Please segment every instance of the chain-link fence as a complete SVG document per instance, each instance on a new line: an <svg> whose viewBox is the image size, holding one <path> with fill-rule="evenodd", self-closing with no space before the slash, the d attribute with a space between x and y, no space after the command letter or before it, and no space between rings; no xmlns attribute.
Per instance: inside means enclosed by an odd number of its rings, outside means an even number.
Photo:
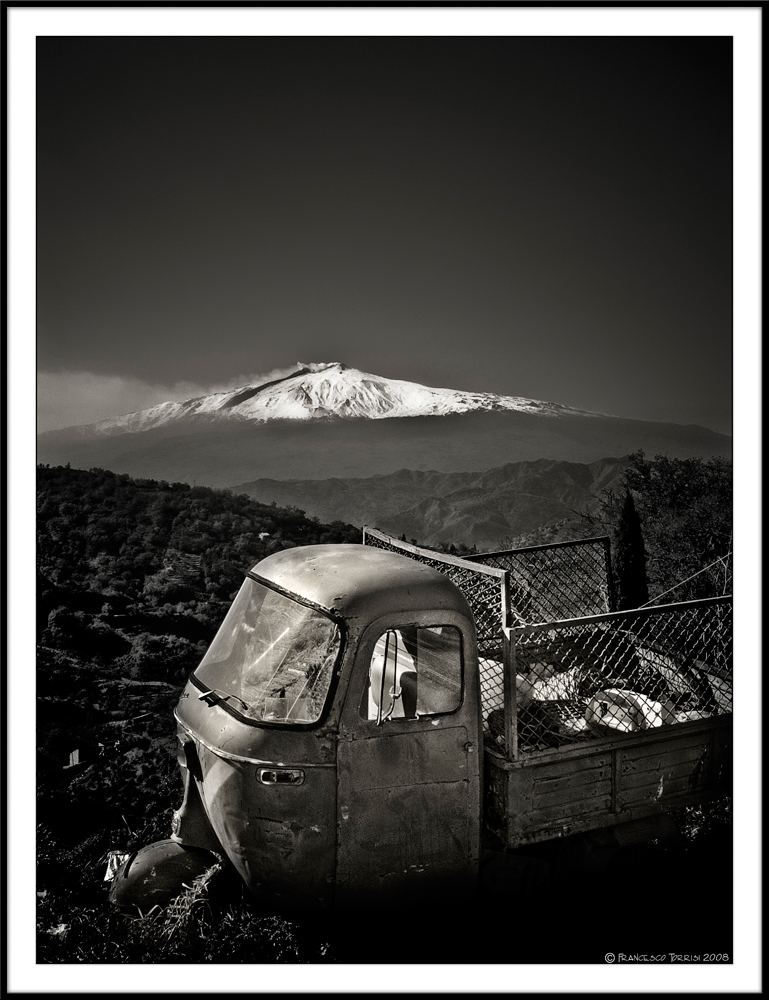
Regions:
<svg viewBox="0 0 769 1000"><path fill-rule="evenodd" d="M497 567L510 573L510 596L512 621L516 624L529 624L537 622L548 622L614 611L614 600L610 562L610 541L608 537L593 538L475 555L469 559L487 567Z"/></svg>
<svg viewBox="0 0 769 1000"><path fill-rule="evenodd" d="M431 566L448 576L464 594L474 614L478 636L482 715L487 741L509 758L598 738L732 712L731 596L613 613L608 538L599 538L475 556L469 560L419 548L369 528L364 528L363 543L394 551ZM510 678L510 719L505 727L504 674Z"/></svg>
<svg viewBox="0 0 769 1000"><path fill-rule="evenodd" d="M497 707L487 718L490 739L510 757L602 737L634 732L732 712L731 597L722 597L567 621L515 627L511 630L516 678L516 713L510 732L515 745L506 747L503 709Z"/></svg>
<svg viewBox="0 0 769 1000"><path fill-rule="evenodd" d="M664 603L682 602L709 596L732 594L733 584L733 557L731 551L724 556L718 558L710 564L650 599L645 606L649 606Z"/></svg>

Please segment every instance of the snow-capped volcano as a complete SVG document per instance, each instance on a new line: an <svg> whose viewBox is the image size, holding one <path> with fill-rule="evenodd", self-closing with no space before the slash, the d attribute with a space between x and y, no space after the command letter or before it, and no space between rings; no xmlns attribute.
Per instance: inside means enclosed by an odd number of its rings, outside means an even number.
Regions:
<svg viewBox="0 0 769 1000"><path fill-rule="evenodd" d="M391 379L363 372L338 362L301 364L296 372L274 381L258 385L249 385L179 402L165 402L144 410L104 420L89 426L88 431L98 434L135 433L157 428L170 423L189 418L236 421L311 420L322 418L359 418L376 419L406 417L439 416L477 411L515 411L545 416L568 415L592 416L597 415L558 404L520 397L428 387L408 381Z"/></svg>
<svg viewBox="0 0 769 1000"><path fill-rule="evenodd" d="M623 456L637 450L676 457L723 455L731 453L731 439L705 429L622 419L528 398L432 387L374 375L335 362L300 365L297 370L268 382L246 385L178 402L170 401L136 412L81 426L38 434L38 462L90 469L95 467L142 477L227 488L265 478L303 480L385 475L405 468L446 472L483 471L506 463L547 459L587 463L610 456Z"/></svg>

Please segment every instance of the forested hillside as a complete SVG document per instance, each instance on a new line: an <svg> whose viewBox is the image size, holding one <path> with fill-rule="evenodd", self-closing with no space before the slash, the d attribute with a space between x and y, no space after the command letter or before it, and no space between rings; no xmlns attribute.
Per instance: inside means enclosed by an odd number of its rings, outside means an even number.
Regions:
<svg viewBox="0 0 769 1000"><path fill-rule="evenodd" d="M210 599L228 600L239 585L244 568L274 551L302 544L361 541L359 529L339 521L324 525L297 508L261 504L248 497L205 487L128 477L97 468L88 471L42 466L38 467L38 563L41 574L54 584L142 601L153 607L182 604L187 611Z"/></svg>
<svg viewBox="0 0 769 1000"><path fill-rule="evenodd" d="M38 576L39 686L43 762L56 766L74 748L75 732L159 709L167 712L187 674L201 657L249 567L269 553L301 544L360 541L360 530L340 521L326 526L305 516L301 510L260 504L244 496L186 484L139 480L98 469L89 471L42 467L38 468Z"/></svg>
<svg viewBox="0 0 769 1000"><path fill-rule="evenodd" d="M38 611L37 806L42 961L72 961L76 942L50 930L70 926L73 912L81 913L84 932L106 905L102 882L108 850L129 850L168 835L172 810L180 804L181 784L176 760L173 709L185 680L209 644L248 568L270 552L302 544L360 541L360 530L345 523L322 524L295 508L281 508L209 488L132 478L99 469L89 471L39 466L37 491Z"/></svg>

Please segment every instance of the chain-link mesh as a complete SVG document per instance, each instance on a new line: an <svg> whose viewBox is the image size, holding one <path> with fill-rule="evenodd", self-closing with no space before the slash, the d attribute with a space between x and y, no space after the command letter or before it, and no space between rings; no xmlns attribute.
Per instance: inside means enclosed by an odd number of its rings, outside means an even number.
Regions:
<svg viewBox="0 0 769 1000"><path fill-rule="evenodd" d="M609 538L602 537L475 555L470 558L472 562L507 570L510 575L510 599L513 620L519 624L554 621L609 612L614 609L611 582Z"/></svg>
<svg viewBox="0 0 769 1000"><path fill-rule="evenodd" d="M733 558L731 550L726 556L720 557L712 563L649 600L645 606L649 606L662 603L683 602L708 596L732 594L733 584Z"/></svg>
<svg viewBox="0 0 769 1000"><path fill-rule="evenodd" d="M607 612L612 603L608 539L602 538L487 554L467 560L415 547L372 529L364 528L363 543L397 552L433 567L452 579L470 603L478 634L481 699L484 729L493 745L511 757L579 742L732 712L731 597L725 597L618 612ZM517 714L517 747L504 746L504 626L514 624L510 632L514 654Z"/></svg>
<svg viewBox="0 0 769 1000"><path fill-rule="evenodd" d="M514 628L518 752L523 754L595 738L633 732L732 712L731 597L725 597L606 615L597 618ZM502 747L504 738L504 716L499 707L487 719L492 740Z"/></svg>
<svg viewBox="0 0 769 1000"><path fill-rule="evenodd" d="M467 600L473 613L476 628L479 653L480 685L484 729L489 728L486 720L491 712L503 706L503 627L505 620L509 575L505 567L481 566L466 560L419 548L400 541L373 529L363 528L364 544L400 553L414 560L431 566L451 579Z"/></svg>

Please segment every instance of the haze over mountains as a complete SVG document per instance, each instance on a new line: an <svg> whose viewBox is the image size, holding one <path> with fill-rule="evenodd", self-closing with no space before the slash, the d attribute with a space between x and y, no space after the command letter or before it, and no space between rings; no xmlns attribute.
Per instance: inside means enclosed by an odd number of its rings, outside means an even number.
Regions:
<svg viewBox="0 0 769 1000"><path fill-rule="evenodd" d="M38 462L86 468L100 467L137 476L229 488L263 479L315 480L389 475L400 470L477 473L515 463L546 459L589 464L607 457L622 457L637 449L677 457L731 456L732 438L701 427L631 420L580 410L555 403L510 396L433 388L365 373L339 363L303 364L297 372L265 385L244 386L182 402L171 402L89 425L48 432L38 436Z"/></svg>
<svg viewBox="0 0 769 1000"><path fill-rule="evenodd" d="M232 487L234 493L244 493L263 502L297 506L322 522L337 518L358 525L368 524L395 535L403 534L424 544L463 543L483 551L506 547L503 541L566 520L566 537L575 537L588 527L580 519L580 512L593 511L603 490L620 488L628 461L605 459L588 465L550 460L510 464L480 473L464 472L448 473L401 470L387 475L364 478L313 480L279 480L262 479Z"/></svg>

